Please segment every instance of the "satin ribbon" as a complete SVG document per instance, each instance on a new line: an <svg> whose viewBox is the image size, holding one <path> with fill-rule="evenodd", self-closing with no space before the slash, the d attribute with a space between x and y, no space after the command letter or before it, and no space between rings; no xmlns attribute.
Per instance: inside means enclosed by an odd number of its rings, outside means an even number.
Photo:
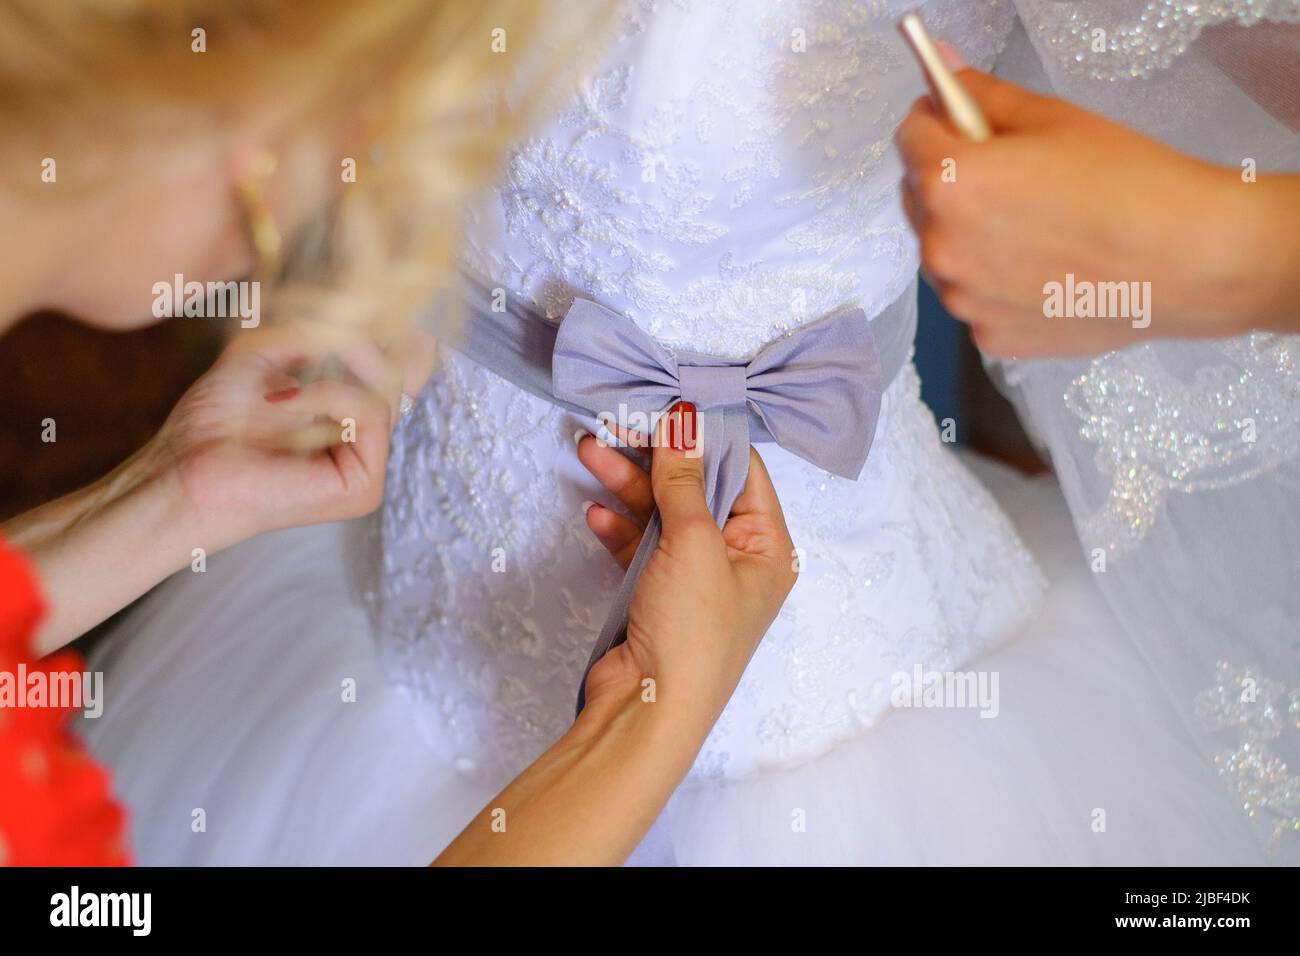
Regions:
<svg viewBox="0 0 1300 956"><path fill-rule="evenodd" d="M751 439L768 440L835 475L856 480L865 462L874 436L882 395L896 369L886 379L870 321L861 309L839 313L799 328L761 351L744 365L698 354L670 352L626 317L588 300L577 299L561 322L553 351L552 394L565 404L583 409L601 421L654 420L680 400L695 404L702 438L707 500L719 527L724 524L747 479ZM662 528L657 511L651 518L587 664L577 706L582 710L586 676L597 661L626 638L627 612L638 577L658 545Z"/></svg>
<svg viewBox="0 0 1300 956"><path fill-rule="evenodd" d="M533 395L586 417L605 417L638 414L650 421L681 399L696 404L702 436L709 507L719 526L724 524L748 474L748 445L773 441L815 465L844 478L857 479L874 439L882 394L908 360L916 327L916 283L871 319L860 309L842 312L798 328L760 351L751 361L741 362L665 349L626 317L586 299L576 299L559 326L500 288L493 289L478 278L464 273L457 306L435 301L423 322L442 341L457 341L454 349ZM662 529L656 513L651 519L588 661L587 670L626 637L627 611L638 576L657 545ZM584 705L586 672L578 696L578 711Z"/></svg>

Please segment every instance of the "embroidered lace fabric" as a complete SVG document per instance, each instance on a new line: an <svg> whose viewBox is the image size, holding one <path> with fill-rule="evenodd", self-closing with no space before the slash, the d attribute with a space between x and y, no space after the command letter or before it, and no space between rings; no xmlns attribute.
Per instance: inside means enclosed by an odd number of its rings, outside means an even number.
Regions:
<svg viewBox="0 0 1300 956"><path fill-rule="evenodd" d="M917 256L898 203L892 132L922 87L892 24L912 2L631 3L615 48L556 121L513 151L498 187L471 215L466 266L557 319L579 293L629 316L668 346L744 359L789 329L846 306L877 312L912 282ZM372 596L389 673L424 699L430 740L468 772L513 773L538 754L571 720L571 694L620 574L585 529L580 502L601 496L572 453L577 420L453 354L396 436L381 534L382 566ZM803 761L867 730L887 709L890 676L900 670L956 667L1001 638L1036 605L1042 585L1037 569L991 498L944 448L909 367L887 392L874 448L860 482L839 480L769 445L763 451L804 557L801 581L695 764L693 781L736 777ZM941 0L923 5L928 23L987 66L1011 27L1010 5Z"/></svg>
<svg viewBox="0 0 1300 956"><path fill-rule="evenodd" d="M1024 417L1052 458L1085 548L1110 560L1099 581L1130 635L1147 656L1189 725L1275 853L1300 860L1299 777L1293 769L1300 758L1300 721L1282 697L1300 682L1300 573L1293 547L1300 521L1300 336L1256 333L1220 341L1156 342L1082 361L1014 362L1003 370ZM1287 121L1267 107L1280 101L1259 83L1284 76L1272 58L1300 59L1300 3L1290 0L1160 0L1156 2L1016 0L1023 25L1010 42L999 67L1009 78L1056 93L1212 162L1238 169L1249 159L1260 173L1300 170L1300 138ZM1207 43L1209 28L1235 30L1230 56L1252 67L1249 76Z"/></svg>
<svg viewBox="0 0 1300 956"><path fill-rule="evenodd" d="M1264 20L1300 23L1300 3L1295 0L1089 0L1081 3L1067 3L1060 0L1016 0L1022 17L1032 28L1047 56L1068 73L1096 80L1115 81L1151 77L1170 66L1193 46L1205 28L1232 21L1248 27Z"/></svg>

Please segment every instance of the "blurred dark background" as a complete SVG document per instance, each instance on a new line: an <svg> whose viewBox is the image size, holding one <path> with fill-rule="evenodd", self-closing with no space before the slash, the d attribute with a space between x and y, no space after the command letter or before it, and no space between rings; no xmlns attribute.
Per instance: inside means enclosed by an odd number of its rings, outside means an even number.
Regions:
<svg viewBox="0 0 1300 956"><path fill-rule="evenodd" d="M1004 398L990 379L965 325L952 318L932 289L923 280L920 285L918 327L915 354L915 362L922 385L922 396L942 428L946 419L953 420L956 443L1005 462L1028 474L1035 474L1048 470L1025 433L1011 404Z"/></svg>
<svg viewBox="0 0 1300 956"><path fill-rule="evenodd" d="M174 319L131 333L95 331L58 315L42 314L29 317L0 338L0 520L60 496L103 476L137 449L159 429L173 405L194 380L212 364L223 343L219 320ZM54 419L56 442L42 442L43 420Z"/></svg>

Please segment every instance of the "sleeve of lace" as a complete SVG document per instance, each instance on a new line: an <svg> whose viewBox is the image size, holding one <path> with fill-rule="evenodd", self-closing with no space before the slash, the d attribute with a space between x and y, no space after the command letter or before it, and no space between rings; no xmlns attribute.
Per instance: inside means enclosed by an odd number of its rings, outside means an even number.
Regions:
<svg viewBox="0 0 1300 956"><path fill-rule="evenodd" d="M1300 533L1300 337L1254 333L1222 341L1154 341L1091 359L995 362L997 375L1056 471L1096 580L1125 630L1151 665L1153 679L1182 711L1187 727L1281 862L1300 862L1300 596L1300 568L1292 543ZM998 72L1014 82L1055 94L1211 162L1264 173L1300 171L1300 0L1015 0L1020 24L998 63ZM1217 242L1211 229L1202 241Z"/></svg>
<svg viewBox="0 0 1300 956"><path fill-rule="evenodd" d="M1248 28L1236 22L1219 24L1203 30L1196 45L1221 72L1270 114L1294 132L1300 133L1300 24L1265 21Z"/></svg>

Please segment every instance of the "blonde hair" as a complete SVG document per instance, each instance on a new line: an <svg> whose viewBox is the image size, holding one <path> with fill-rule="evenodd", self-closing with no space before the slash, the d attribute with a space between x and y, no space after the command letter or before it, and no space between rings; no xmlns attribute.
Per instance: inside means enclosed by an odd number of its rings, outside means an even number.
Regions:
<svg viewBox="0 0 1300 956"><path fill-rule="evenodd" d="M595 53L609 16L607 3L549 3L533 0L6 0L0 11L0 166L32 170L56 148L64 163L80 164L79 181L128 174L137 160L192 137L212 136L211 126L252 105L273 104L305 128L329 115L353 118L361 137L347 153L357 164L356 178L291 248L263 296L273 316L325 319L320 328L378 329L381 336L399 329L452 273L464 203L494 175L504 150L585 65L581 52ZM487 90L503 88L508 77L508 93L489 109Z"/></svg>

